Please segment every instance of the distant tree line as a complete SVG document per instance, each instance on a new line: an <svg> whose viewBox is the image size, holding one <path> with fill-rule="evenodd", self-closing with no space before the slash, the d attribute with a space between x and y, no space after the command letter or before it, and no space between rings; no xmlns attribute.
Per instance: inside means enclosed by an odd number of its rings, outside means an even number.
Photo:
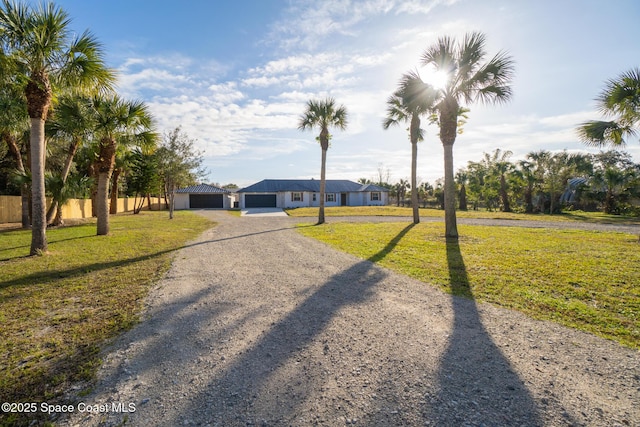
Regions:
<svg viewBox="0 0 640 427"><path fill-rule="evenodd" d="M512 151L497 149L491 153L486 153L477 161L469 161L466 167L459 169L455 175L456 189L456 206L458 210L477 210L482 209L493 211L554 214L559 213L564 209L590 211L600 211L608 214L640 216L640 164L634 162L629 153L615 150L603 151L597 154L560 152L541 150L528 153L523 160L511 161ZM418 184L417 198L419 206L444 209L444 187L442 178L433 183L423 182ZM394 184L375 182L389 189L391 198L397 206L411 206L411 186L407 180L401 179ZM374 183L373 181L362 178L360 183Z"/></svg>

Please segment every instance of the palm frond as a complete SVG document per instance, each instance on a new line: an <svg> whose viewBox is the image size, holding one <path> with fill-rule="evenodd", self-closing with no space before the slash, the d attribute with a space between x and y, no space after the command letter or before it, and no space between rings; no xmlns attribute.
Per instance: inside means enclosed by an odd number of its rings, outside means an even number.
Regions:
<svg viewBox="0 0 640 427"><path fill-rule="evenodd" d="M577 130L578 136L582 142L589 146L598 147L602 147L609 145L616 147L621 147L626 146L625 135L633 136L637 136L637 132L630 126L623 126L614 121L589 121L581 124Z"/></svg>

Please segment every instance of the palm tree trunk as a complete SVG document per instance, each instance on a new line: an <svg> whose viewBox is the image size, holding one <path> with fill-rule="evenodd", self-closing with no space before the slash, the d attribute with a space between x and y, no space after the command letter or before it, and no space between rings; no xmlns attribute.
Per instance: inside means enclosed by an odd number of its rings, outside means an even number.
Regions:
<svg viewBox="0 0 640 427"><path fill-rule="evenodd" d="M418 114L414 113L411 118L410 136L412 152L411 165L411 202L413 213L413 223L416 224L420 223L418 200L417 179L417 156L418 148L417 146L420 127L420 120Z"/></svg>
<svg viewBox="0 0 640 427"><path fill-rule="evenodd" d="M455 188L453 160L453 144L443 144L444 150L444 170L445 174L444 185L444 196L445 218L445 237L458 239L458 235L455 204Z"/></svg>
<svg viewBox="0 0 640 427"><path fill-rule="evenodd" d="M116 168L112 173L111 182L111 190L110 211L109 209L110 214L117 214L118 206L118 181L121 170L120 168Z"/></svg>
<svg viewBox="0 0 640 427"><path fill-rule="evenodd" d="M525 213L533 213L533 190L529 185L526 190L524 195L526 208L525 209Z"/></svg>
<svg viewBox="0 0 640 427"><path fill-rule="evenodd" d="M31 118L31 125L30 144L31 148L32 200L32 239L30 251L30 255L36 255L47 251L46 226L46 212L45 181L44 177L45 161L44 127L45 123L44 119L38 118Z"/></svg>
<svg viewBox="0 0 640 427"><path fill-rule="evenodd" d="M417 180L417 141L411 143L412 149L411 172L411 202L413 213L413 223L417 225L420 221L418 201Z"/></svg>
<svg viewBox="0 0 640 427"><path fill-rule="evenodd" d="M98 176L98 186L96 198L97 202L96 212L97 216L97 235L107 235L109 232L109 215L108 204L109 196L108 192L110 177L108 172L100 172Z"/></svg>
<svg viewBox="0 0 640 427"><path fill-rule="evenodd" d="M78 148L81 141L78 139L74 139L74 141L70 144L68 153L61 174L62 185L64 186L69 175L73 160ZM61 212L58 208L58 202L54 199L47 213L47 224L51 223L54 218L54 212L56 216L54 224L59 226L58 221L61 223L61 216L60 220L57 218Z"/></svg>
<svg viewBox="0 0 640 427"><path fill-rule="evenodd" d="M97 235L107 235L109 232L109 184L115 161L115 154L116 148L114 139L105 138L100 143L98 167L98 185L96 197L97 207L96 211L97 217Z"/></svg>
<svg viewBox="0 0 640 427"><path fill-rule="evenodd" d="M503 208L503 212L512 212L508 198L508 194L507 192L505 176L501 174L500 181L500 196L502 200Z"/></svg>
<svg viewBox="0 0 640 427"><path fill-rule="evenodd" d="M464 211L468 210L468 207L466 193L466 187L464 183L462 183L460 188L459 197L459 209Z"/></svg>
<svg viewBox="0 0 640 427"><path fill-rule="evenodd" d="M325 181L326 175L326 162L327 150L322 147L321 154L322 152L321 163L320 191L319 212L318 220L317 224L323 224L325 221L325 191L326 179Z"/></svg>

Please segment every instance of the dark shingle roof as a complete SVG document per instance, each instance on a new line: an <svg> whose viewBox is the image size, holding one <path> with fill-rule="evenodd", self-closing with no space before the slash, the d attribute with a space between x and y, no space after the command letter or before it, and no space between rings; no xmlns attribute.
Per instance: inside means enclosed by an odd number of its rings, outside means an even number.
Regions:
<svg viewBox="0 0 640 427"><path fill-rule="evenodd" d="M247 193L251 192L262 193L270 193L288 191L295 191L320 192L320 180L286 180L288 179L279 180L267 179L242 189L237 192L242 193ZM347 180L326 180L326 186L325 191L329 193L351 192L372 191L389 191L386 189L371 184L364 185Z"/></svg>
<svg viewBox="0 0 640 427"><path fill-rule="evenodd" d="M229 193L229 191L225 189L220 188L206 184L197 185L188 187L176 190L176 193Z"/></svg>

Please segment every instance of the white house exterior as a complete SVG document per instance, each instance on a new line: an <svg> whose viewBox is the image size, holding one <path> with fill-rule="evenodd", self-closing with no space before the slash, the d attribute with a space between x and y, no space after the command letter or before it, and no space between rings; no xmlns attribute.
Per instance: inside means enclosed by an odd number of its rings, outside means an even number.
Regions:
<svg viewBox="0 0 640 427"><path fill-rule="evenodd" d="M174 207L176 210L185 209L228 209L232 207L232 193L227 190L206 184L202 184L180 189L175 192Z"/></svg>
<svg viewBox="0 0 640 427"><path fill-rule="evenodd" d="M275 207L280 208L319 207L320 180L310 180L264 180L238 191L240 208ZM325 206L378 206L388 204L388 189L371 184L365 185L346 180L326 180L325 197Z"/></svg>

